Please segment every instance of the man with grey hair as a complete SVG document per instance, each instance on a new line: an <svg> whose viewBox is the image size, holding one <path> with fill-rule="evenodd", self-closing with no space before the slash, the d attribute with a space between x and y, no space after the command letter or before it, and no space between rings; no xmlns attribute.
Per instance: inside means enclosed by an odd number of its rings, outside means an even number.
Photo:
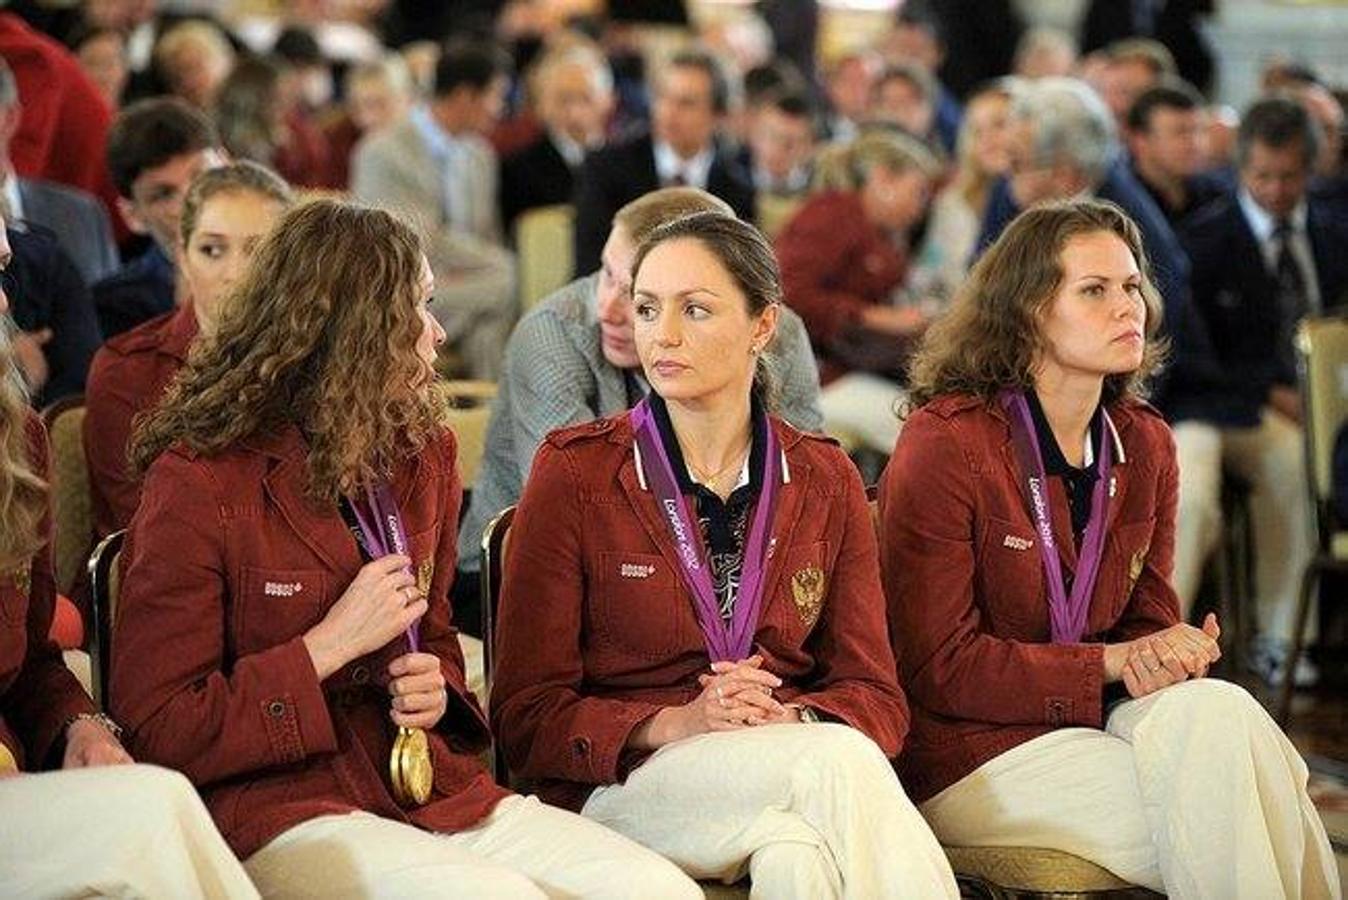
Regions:
<svg viewBox="0 0 1348 900"><path fill-rule="evenodd" d="M11 158L10 145L19 129L23 110L17 82L13 72L4 59L0 58L0 191L6 218L11 227L21 230L29 226L39 226L52 232L60 247L75 265L86 287L114 272L120 264L107 213L95 197L79 189L42 180L19 177Z"/></svg>
<svg viewBox="0 0 1348 900"><path fill-rule="evenodd" d="M1173 333L1188 302L1189 263L1173 230L1153 200L1133 176L1121 152L1113 117L1101 98L1084 82L1069 78L1046 78L1019 85L1013 93L1008 141L1011 161L1010 173L995 184L990 195L978 244L979 250L994 242L1008 223L1025 208L1043 202L1087 195L1120 205L1141 230L1154 281L1164 300L1165 332Z"/></svg>
<svg viewBox="0 0 1348 900"><path fill-rule="evenodd" d="M484 455L459 532L459 570L454 589L455 624L462 630L477 632L479 545L485 525L499 512L518 501L538 446L552 430L624 412L648 393L635 345L631 269L637 248L658 226L688 214L713 211L733 216L730 206L702 189L675 186L646 194L618 209L602 249L600 269L565 286L543 300L520 320L508 342L486 437ZM776 337L765 355L777 382L776 407L784 419L799 429L813 431L822 430L817 368L804 325L794 312L782 305Z"/></svg>

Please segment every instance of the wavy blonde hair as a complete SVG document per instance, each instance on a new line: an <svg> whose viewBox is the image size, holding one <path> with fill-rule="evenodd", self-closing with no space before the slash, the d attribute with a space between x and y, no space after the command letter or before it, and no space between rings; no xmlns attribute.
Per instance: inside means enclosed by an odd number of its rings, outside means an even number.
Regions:
<svg viewBox="0 0 1348 900"><path fill-rule="evenodd" d="M30 413L26 391L17 367L9 335L12 325L0 321L0 569L8 570L26 564L45 542L42 526L48 503L48 485L37 472L33 463L33 450L27 424Z"/></svg>
<svg viewBox="0 0 1348 900"><path fill-rule="evenodd" d="M410 227L387 212L329 199L308 202L287 212L257 251L245 276L225 300L215 334L196 343L188 360L153 413L139 421L130 452L132 464L141 472L166 448L179 443L205 456L217 454L244 438L296 425L309 441L307 493L315 500L330 501L390 476L398 463L415 455L446 428L448 403L442 387L434 383L415 347L422 332L420 284L423 256L420 240Z"/></svg>
<svg viewBox="0 0 1348 900"><path fill-rule="evenodd" d="M1073 237L1102 232L1114 233L1129 247L1142 277L1142 290L1146 311L1146 345L1141 365L1131 372L1106 375L1101 398L1106 406L1128 396L1145 397L1148 380L1159 370L1168 346L1156 336L1161 324L1161 299L1152 282L1140 232L1124 211L1109 201L1086 199L1043 204L1021 213L980 257L957 295L952 308L928 329L909 367L908 409L915 409L942 393L964 393L990 400L1005 388L1027 388L1033 385L1034 368L1046 346L1039 320L1060 289L1063 279L1062 250Z"/></svg>

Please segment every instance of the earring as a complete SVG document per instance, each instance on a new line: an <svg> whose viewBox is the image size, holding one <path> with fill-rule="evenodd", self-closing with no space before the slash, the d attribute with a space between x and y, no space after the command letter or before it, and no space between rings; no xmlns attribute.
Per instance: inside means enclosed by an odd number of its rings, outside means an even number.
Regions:
<svg viewBox="0 0 1348 900"><path fill-rule="evenodd" d="M761 352L761 348L757 345L752 345L749 349L750 355L757 355Z"/></svg>

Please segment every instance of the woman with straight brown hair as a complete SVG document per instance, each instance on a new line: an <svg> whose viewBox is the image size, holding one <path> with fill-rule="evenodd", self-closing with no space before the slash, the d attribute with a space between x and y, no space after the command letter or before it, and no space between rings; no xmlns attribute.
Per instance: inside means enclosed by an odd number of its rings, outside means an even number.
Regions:
<svg viewBox="0 0 1348 900"><path fill-rule="evenodd" d="M923 898L958 896L950 865L902 790L888 762L902 744L908 717L887 641L873 531L859 474L833 441L797 431L773 414L773 391L761 357L777 326L781 288L771 247L755 227L720 213L703 211L662 224L638 247L632 269L635 346L652 392L630 412L553 432L538 451L515 518L501 601L492 714L508 762L520 776L538 780L541 792L669 857L690 875L732 882L749 873L755 896L778 898Z"/></svg>
<svg viewBox="0 0 1348 900"><path fill-rule="evenodd" d="M479 755L490 737L476 698L468 690L448 600L461 491L444 391L434 380L435 349L445 335L427 309L434 283L419 241L410 227L384 212L326 200L295 208L280 221L222 307L218 321L133 439L132 461L146 473L142 501L129 529L112 670L112 701L138 753L188 774L263 894L284 897L542 896L549 894L596 896L691 896L696 887L665 861L591 822L513 794L494 784Z"/></svg>
<svg viewBox="0 0 1348 900"><path fill-rule="evenodd" d="M929 331L912 367L910 413L880 487L881 553L894 647L913 706L913 732L899 764L900 774L938 836L947 844L1047 847L1081 855L1129 881L1175 897L1327 897L1339 894L1334 858L1306 790L1307 768L1281 731L1243 688L1204 676L1219 656L1215 616L1196 628L1180 621L1171 577L1177 489L1176 451L1167 425L1140 397L1163 349L1154 340L1161 316L1136 225L1114 204L1086 199L1037 207L1022 214L980 259L950 313Z"/></svg>

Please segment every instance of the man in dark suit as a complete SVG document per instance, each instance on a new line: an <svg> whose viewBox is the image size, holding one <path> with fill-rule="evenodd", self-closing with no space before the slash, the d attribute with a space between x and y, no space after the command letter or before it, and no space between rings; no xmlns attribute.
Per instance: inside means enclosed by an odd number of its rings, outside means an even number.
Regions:
<svg viewBox="0 0 1348 900"><path fill-rule="evenodd" d="M1260 634L1249 660L1270 681L1282 678L1301 572L1312 551L1293 340L1298 320L1342 305L1348 297L1348 231L1307 191L1321 136L1305 108L1289 98L1270 98L1253 103L1241 123L1237 147L1239 186L1186 222L1182 238L1192 262L1193 313L1177 336L1169 407L1179 456L1180 480L1175 582L1183 603L1192 598L1206 556L1217 540L1222 471L1233 471L1252 484L1251 510L1256 548L1255 577ZM1297 677L1304 681L1313 674L1301 669Z"/></svg>
<svg viewBox="0 0 1348 900"><path fill-rule="evenodd" d="M748 176L716 142L715 133L729 105L729 86L715 58L703 51L686 51L675 55L656 77L651 132L615 143L587 157L576 184L575 265L576 272L592 272L599 267L600 255L615 213L626 203L654 189L669 186L690 186L704 189L728 203L740 218L751 221L754 214L754 193Z"/></svg>
<svg viewBox="0 0 1348 900"><path fill-rule="evenodd" d="M533 208L570 202L574 191L574 179L587 153L601 147L614 100L612 74L602 54L586 44L551 50L537 64L530 77L530 90L545 130L533 142L502 160L500 188L501 218L509 234L519 214Z"/></svg>
<svg viewBox="0 0 1348 900"><path fill-rule="evenodd" d="M1169 79L1144 92L1134 103L1127 116L1127 137L1133 175L1173 226L1178 228L1182 220L1228 190L1230 185L1217 174L1204 171L1207 117L1204 99L1191 85L1177 79Z"/></svg>
<svg viewBox="0 0 1348 900"><path fill-rule="evenodd" d="M68 395L82 393L90 361L101 340L88 288L52 233L35 225L25 230L5 229L13 256L4 270L6 292L11 298L10 316L17 331L11 339L20 368L36 407Z"/></svg>
<svg viewBox="0 0 1348 900"><path fill-rule="evenodd" d="M0 190L11 227L22 230L28 222L47 229L55 234L66 254L79 270L86 286L112 272L119 264L108 215L97 199L85 191L48 181L19 177L10 155L11 142L19 130L23 109L16 79L8 64L0 57Z"/></svg>

